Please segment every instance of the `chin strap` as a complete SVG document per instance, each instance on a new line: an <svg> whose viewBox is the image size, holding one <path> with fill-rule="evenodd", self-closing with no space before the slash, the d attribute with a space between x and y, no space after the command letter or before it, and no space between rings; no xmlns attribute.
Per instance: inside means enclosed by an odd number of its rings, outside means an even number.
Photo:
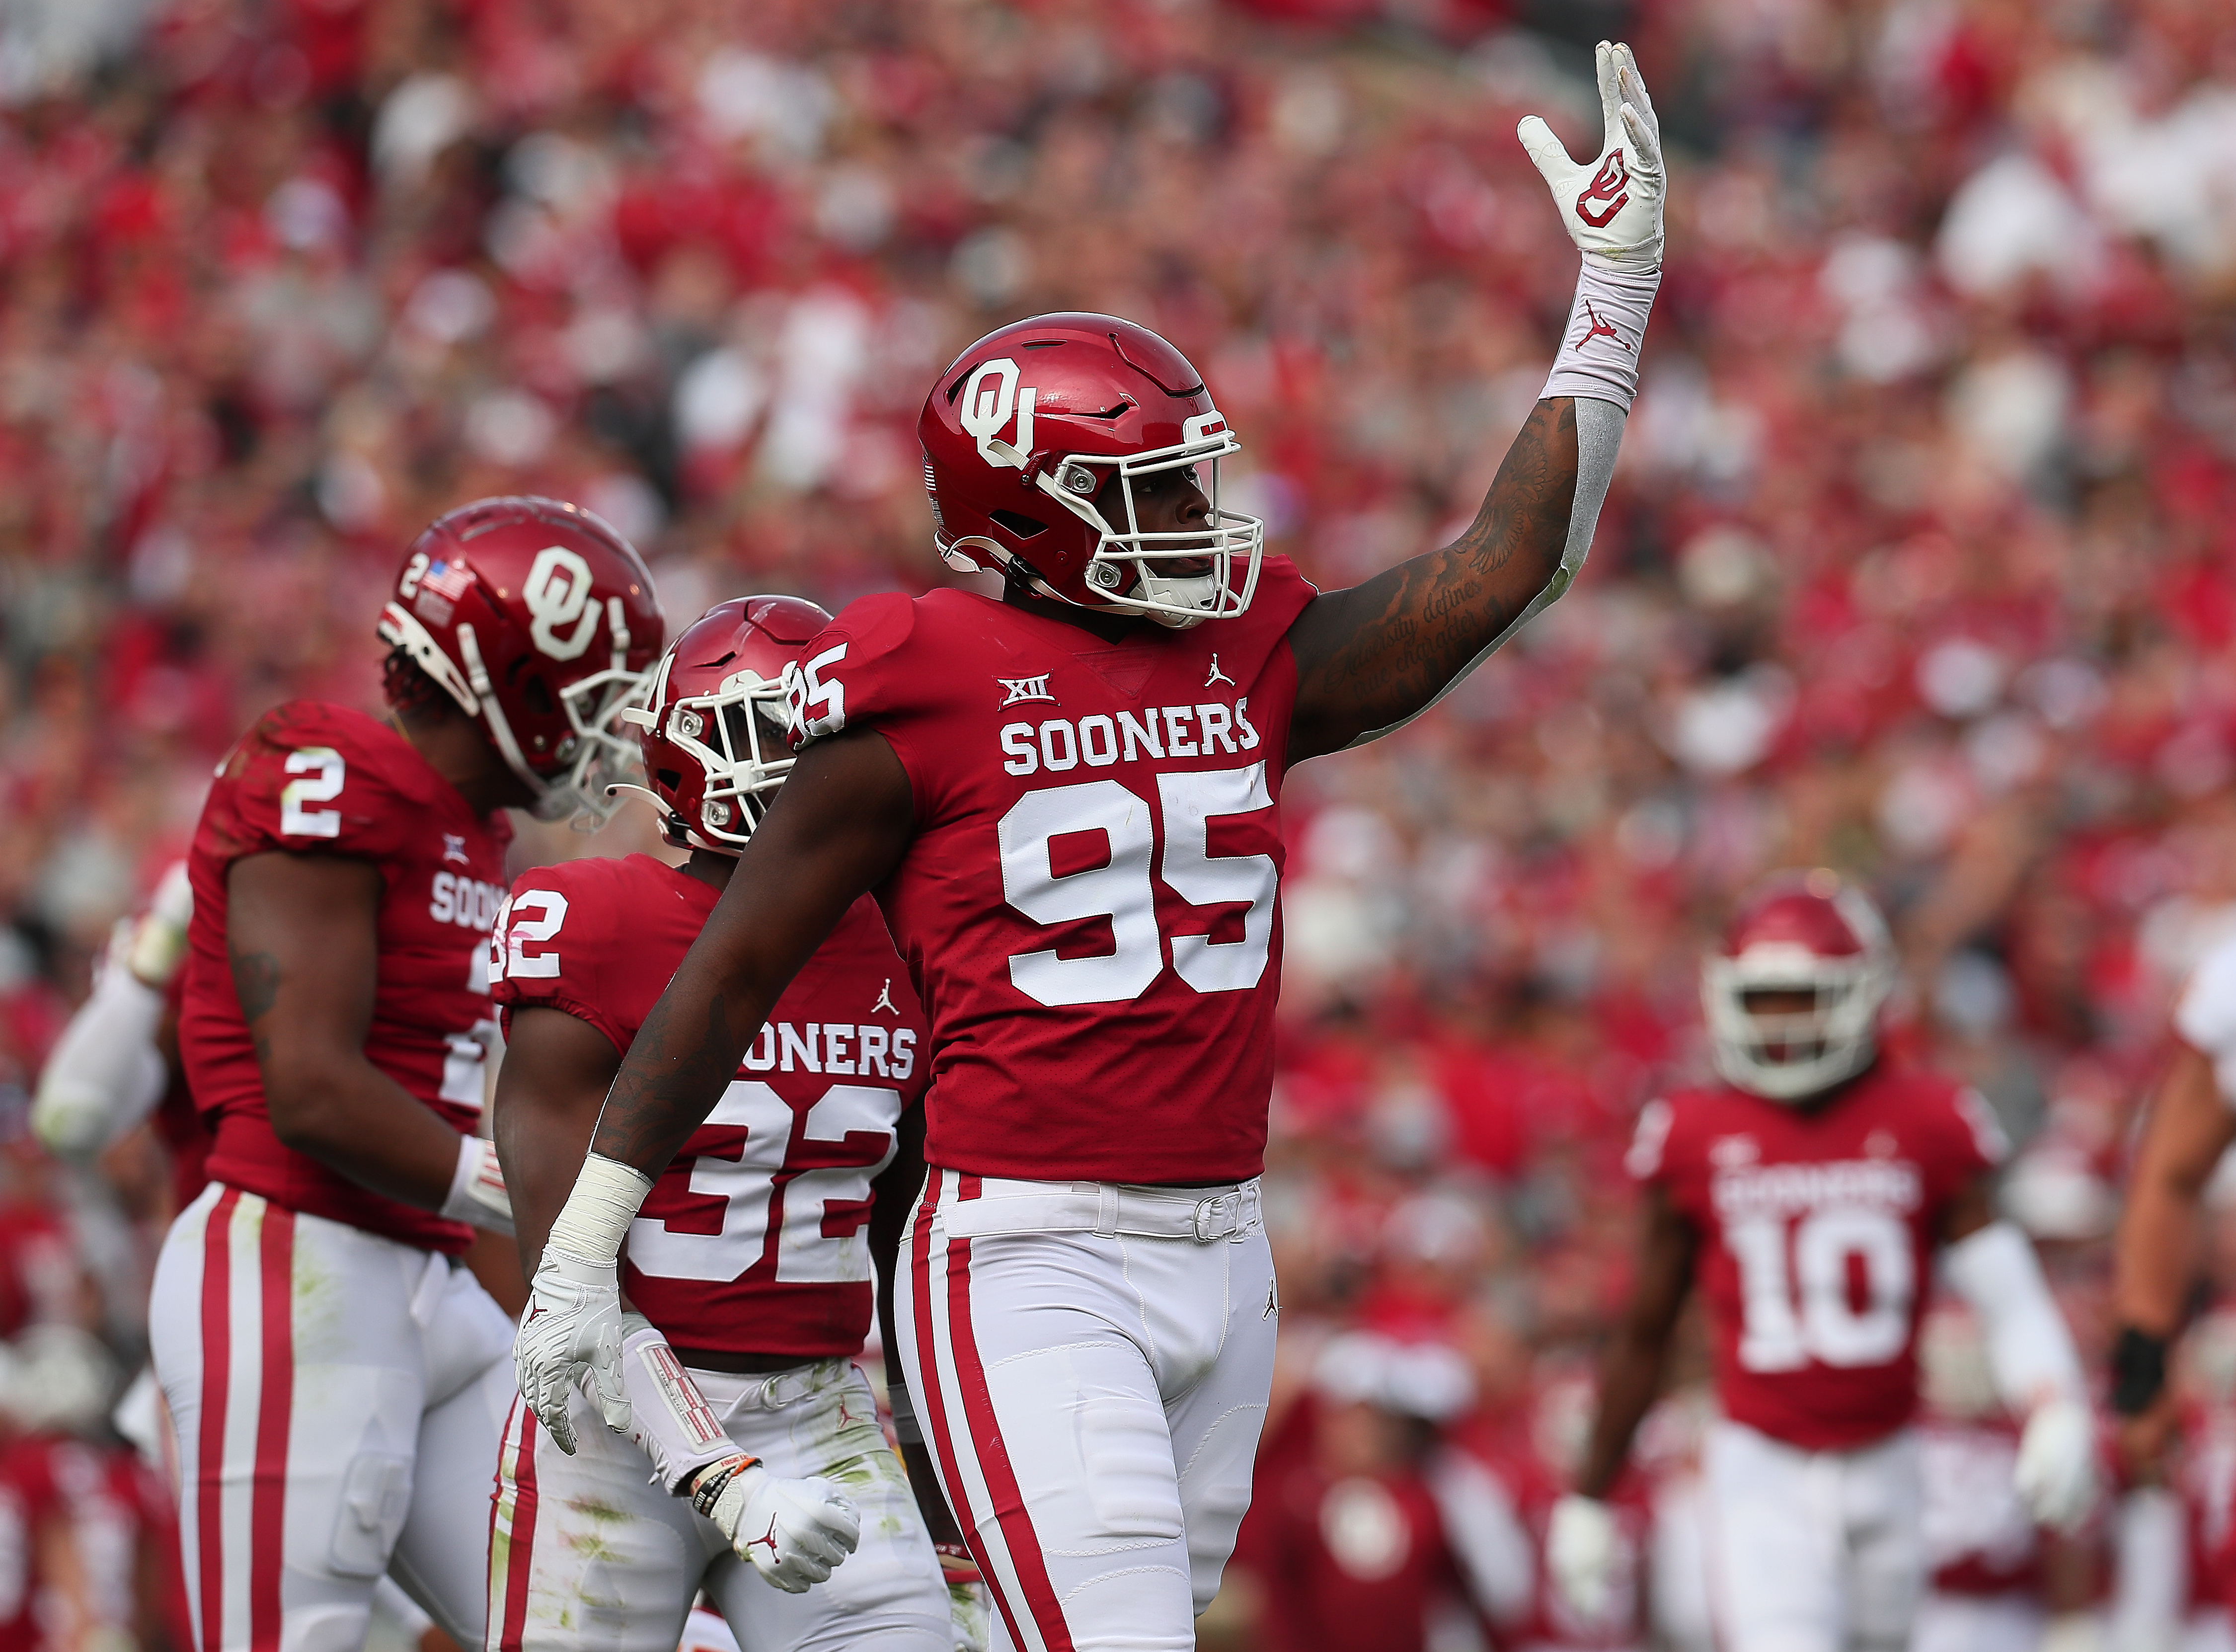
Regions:
<svg viewBox="0 0 2236 1652"><path fill-rule="evenodd" d="M468 680L477 699L485 725L508 768L529 787L536 799L536 813L553 798L555 787L529 767L500 706L480 652L474 627L462 621L456 628L460 650L464 658Z"/></svg>

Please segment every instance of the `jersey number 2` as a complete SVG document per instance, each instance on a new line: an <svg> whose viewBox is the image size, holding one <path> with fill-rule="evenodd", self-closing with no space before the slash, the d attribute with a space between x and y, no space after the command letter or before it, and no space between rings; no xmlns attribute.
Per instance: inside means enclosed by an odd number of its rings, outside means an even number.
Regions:
<svg viewBox="0 0 2236 1652"><path fill-rule="evenodd" d="M1029 791L1004 814L997 826L1004 898L1012 909L1044 927L1107 918L1114 938L1111 951L1067 958L1053 948L1018 954L1009 959L1012 984L1038 1004L1058 1006L1130 1001L1145 991L1164 968L1167 938L1160 933L1150 867L1154 839L1148 802L1114 779ZM1246 905L1240 938L1222 942L1196 932L1168 938L1174 973L1200 993L1244 991L1256 986L1267 965L1278 870L1269 854L1214 856L1208 852L1211 821L1271 807L1263 761L1244 767L1157 774L1158 802L1164 825L1164 850L1158 872L1167 887L1194 906ZM1056 871L1057 843L1073 839L1067 859L1090 863L1062 873Z"/></svg>
<svg viewBox="0 0 2236 1652"><path fill-rule="evenodd" d="M304 804L329 801L339 796L345 783L345 760L331 747L306 747L288 753L285 764L286 773L297 777L282 788L280 831L283 835L333 838L339 836L342 816L338 809L306 809Z"/></svg>
<svg viewBox="0 0 2236 1652"><path fill-rule="evenodd" d="M1879 1366L1896 1359L1907 1341L1917 1280L1911 1235L1902 1220L1884 1210L1864 1206L1837 1206L1805 1213L1792 1223L1778 1214L1750 1215L1730 1221L1725 1227L1725 1244L1738 1263L1742 1297L1742 1329L1737 1359L1743 1369L1763 1373L1799 1370L1812 1361L1834 1368ZM1860 1308L1851 1285L1858 1264L1863 1285Z"/></svg>

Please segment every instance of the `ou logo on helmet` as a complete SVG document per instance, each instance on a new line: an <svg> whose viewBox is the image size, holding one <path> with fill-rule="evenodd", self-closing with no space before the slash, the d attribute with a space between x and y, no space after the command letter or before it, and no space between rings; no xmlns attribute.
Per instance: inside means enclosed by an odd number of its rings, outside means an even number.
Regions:
<svg viewBox="0 0 2236 1652"><path fill-rule="evenodd" d="M961 398L961 423L967 432L976 438L979 455L992 467L1025 469L1032 451L1035 388L1019 386L1019 369L1016 360L1003 357L983 363L969 376ZM1002 441L996 434L1015 414L1016 424L1015 444Z"/></svg>
<svg viewBox="0 0 2236 1652"><path fill-rule="evenodd" d="M521 591L532 619L530 635L539 651L556 661L572 661L587 652L595 634L600 615L600 605L591 602L592 575L586 561L578 552L562 546L549 546L538 552ZM562 635L562 628L575 625L572 634Z"/></svg>

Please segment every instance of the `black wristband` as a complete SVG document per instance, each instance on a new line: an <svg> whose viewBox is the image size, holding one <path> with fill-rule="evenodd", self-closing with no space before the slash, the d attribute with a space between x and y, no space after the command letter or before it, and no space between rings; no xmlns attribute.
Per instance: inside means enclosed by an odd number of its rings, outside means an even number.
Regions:
<svg viewBox="0 0 2236 1652"><path fill-rule="evenodd" d="M2133 1326L2122 1326L2114 1345L2110 1359L2111 1374L2110 1406L2114 1414L2133 1418L2150 1408L2164 1390L2168 1339L2149 1334Z"/></svg>
<svg viewBox="0 0 2236 1652"><path fill-rule="evenodd" d="M738 1474L758 1464L759 1459L749 1455L740 1454L707 1465L696 1472L682 1489L696 1512L709 1518L713 1517L714 1508L728 1482Z"/></svg>

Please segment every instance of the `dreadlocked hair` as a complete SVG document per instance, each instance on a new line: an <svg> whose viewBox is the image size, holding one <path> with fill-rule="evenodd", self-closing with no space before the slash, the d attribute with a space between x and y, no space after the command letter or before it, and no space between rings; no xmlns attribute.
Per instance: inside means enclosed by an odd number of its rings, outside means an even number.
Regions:
<svg viewBox="0 0 2236 1652"><path fill-rule="evenodd" d="M428 714L455 708L450 696L412 657L405 648L399 646L391 649L383 662L383 692L388 705L401 714Z"/></svg>

